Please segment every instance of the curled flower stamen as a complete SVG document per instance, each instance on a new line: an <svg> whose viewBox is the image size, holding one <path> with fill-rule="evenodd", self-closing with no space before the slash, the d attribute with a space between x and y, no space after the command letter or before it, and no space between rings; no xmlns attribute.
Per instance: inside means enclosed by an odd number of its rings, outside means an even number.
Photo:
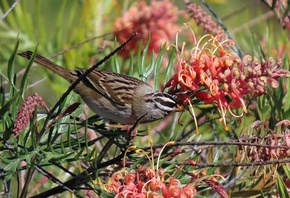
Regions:
<svg viewBox="0 0 290 198"><path fill-rule="evenodd" d="M195 113L193 109L193 107L190 101L188 101L189 107L189 111L194 120L195 126L196 126L196 130L195 134L197 135L199 132L198 128L198 124Z"/></svg>
<svg viewBox="0 0 290 198"><path fill-rule="evenodd" d="M244 112L241 113L241 115L236 115L238 114L233 113L229 105L228 109L229 113L233 116L237 118L240 118L244 116Z"/></svg>
<svg viewBox="0 0 290 198"><path fill-rule="evenodd" d="M199 47L203 39L207 38L205 37L210 37L210 39L206 42L205 46L204 44L200 50L196 50L194 56L194 57L198 57L197 54L198 56L198 51L203 51L203 50L206 46L206 44L212 40L213 38L213 36L209 34L207 34L203 36L198 42L196 46L196 49L199 49Z"/></svg>
<svg viewBox="0 0 290 198"><path fill-rule="evenodd" d="M158 155L156 168L158 171L159 166L159 162L160 162L161 155L163 151L167 145L171 145L175 143L174 141L169 141L171 142L168 142L164 145L160 151L159 155Z"/></svg>
<svg viewBox="0 0 290 198"><path fill-rule="evenodd" d="M228 42L233 45L235 44L232 40L228 39L225 40L221 42L218 42L218 40L215 41L218 43L217 47L213 50L213 54L215 54L218 49L223 49L221 50L225 51L223 48L224 45L226 45L224 44Z"/></svg>
<svg viewBox="0 0 290 198"><path fill-rule="evenodd" d="M219 100L220 109L222 118L224 125L225 130L227 131L228 129L228 127L226 123L226 113L223 107L221 100Z"/></svg>
<svg viewBox="0 0 290 198"><path fill-rule="evenodd" d="M123 162L123 166L125 169L126 165L126 159L125 161L126 157L126 156L129 150L137 149L136 148L136 146L131 146L127 148L124 154Z"/></svg>

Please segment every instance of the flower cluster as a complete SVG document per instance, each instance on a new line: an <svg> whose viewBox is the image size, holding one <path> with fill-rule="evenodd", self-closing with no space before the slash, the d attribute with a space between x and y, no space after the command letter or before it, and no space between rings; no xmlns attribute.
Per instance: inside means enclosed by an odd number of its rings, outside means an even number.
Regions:
<svg viewBox="0 0 290 198"><path fill-rule="evenodd" d="M253 143L257 143L263 145L269 145L269 147L246 147L245 150L251 162L264 161L268 161L272 159L284 159L290 157L290 131L287 127L283 132L284 133L280 134L275 133L267 135L263 137L251 137L251 140L247 140ZM265 129L265 128L269 130L265 123L260 121L257 121L250 126L257 129L262 128L260 129ZM290 120L285 120L280 122L275 126L279 126L283 124L287 126L289 126L290 124Z"/></svg>
<svg viewBox="0 0 290 198"><path fill-rule="evenodd" d="M142 198L146 197L151 198L192 198L197 195L197 191L196 187L197 183L202 181L204 182L224 198L229 197L226 191L222 185L218 183L214 177L206 177L203 179L200 178L203 176L200 172L193 176L188 184L182 185L180 181L174 177L164 173L163 169L158 169L158 174L150 167L145 167L140 165L137 169L135 173L129 173L123 170L113 173L106 186L107 191L116 194L115 198L116 197L121 198Z"/></svg>
<svg viewBox="0 0 290 198"><path fill-rule="evenodd" d="M204 182L224 198L229 197L224 187L217 182L216 177L223 177L219 175L214 175L206 176L206 170L204 169L198 172L192 173L188 173L189 177L188 176L189 180L187 184L182 184L180 180L176 178L177 173L183 166L182 164L172 176L163 169L159 167L159 163L162 152L166 146L171 144L175 142L168 142L159 152L156 166L157 168L155 170L154 158L149 157L147 153L141 149L137 149L135 153L145 153L151 165L147 166L139 165L136 169L129 172L125 169L113 173L113 174L105 186L105 188L108 192L113 193L119 198L142 198L146 197L151 198L191 198L197 196L197 186L200 182ZM195 161L187 160L188 164L195 164ZM151 150L153 157L154 155L153 150ZM150 142L152 147L152 140L151 142ZM124 165L125 167L125 160Z"/></svg>
<svg viewBox="0 0 290 198"><path fill-rule="evenodd" d="M176 6L172 4L169 0L159 1L151 0L151 5L147 5L145 1L141 1L135 4L125 13L123 17L116 20L114 25L116 31L115 35L118 41L122 43L128 39L132 34L133 32L137 32L137 36L129 43L118 53L122 56L126 58L130 56L130 52L136 53L137 52L140 40L143 40L143 46L144 46L150 34L150 42L148 52L159 52L162 45L169 40L173 39L175 35L178 30L178 26L175 22L178 20L177 13L178 10Z"/></svg>
<svg viewBox="0 0 290 198"><path fill-rule="evenodd" d="M242 59L236 54L232 52L228 52L222 47L222 43L218 42L215 37L210 36L210 38L201 49L196 45L188 59L181 52L177 65L177 73L168 81L164 88L169 88L169 93L176 94L178 97L178 93L186 93L186 96L192 95L201 100L206 104L216 104L224 117L227 110L228 110L233 114L231 110L234 109L242 108L244 112L247 112L245 101L243 96L247 95L258 96L266 93L267 86L270 86L274 88L278 88L278 79L282 77L290 77L290 72L287 70L281 69L282 63L280 60L276 61L272 58L265 60L259 60L256 58L246 54ZM184 102L184 97L179 97L183 100L180 102Z"/></svg>
<svg viewBox="0 0 290 198"><path fill-rule="evenodd" d="M33 113L37 107L37 106L41 106L46 107L46 105L42 98L36 93L32 96L27 97L22 105L21 109L19 109L16 118L15 127L13 130L13 131L15 134L15 136L18 136L21 131L26 127Z"/></svg>
<svg viewBox="0 0 290 198"><path fill-rule="evenodd" d="M225 40L229 38L228 37L224 30L219 26L218 26L216 22L213 21L211 16L206 12L202 9L202 7L190 2L189 0L185 0L185 2L187 6L187 11L190 15L190 16L196 23L199 27L202 27L205 33L209 33L213 35L219 35L219 39L221 40ZM226 44L227 48L228 47L230 46Z"/></svg>

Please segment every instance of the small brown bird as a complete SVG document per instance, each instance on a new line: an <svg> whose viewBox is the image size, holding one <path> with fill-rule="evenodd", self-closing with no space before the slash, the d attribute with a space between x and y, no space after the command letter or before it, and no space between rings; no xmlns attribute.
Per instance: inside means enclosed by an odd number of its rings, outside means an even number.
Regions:
<svg viewBox="0 0 290 198"><path fill-rule="evenodd" d="M140 124L154 121L163 118L173 112L181 111L183 109L176 102L171 95L167 93L154 91L153 88L146 83L136 78L125 75L112 72L93 70L74 89L75 92L80 95L83 100L93 112L102 117L106 121L118 123L125 125L133 125L138 119ZM78 79L86 70L84 69L78 69L74 71L71 71L58 65L38 54L36 54L34 62L44 67L49 69L69 82L72 83ZM17 53L21 56L30 59L32 55L31 50L26 52Z"/></svg>

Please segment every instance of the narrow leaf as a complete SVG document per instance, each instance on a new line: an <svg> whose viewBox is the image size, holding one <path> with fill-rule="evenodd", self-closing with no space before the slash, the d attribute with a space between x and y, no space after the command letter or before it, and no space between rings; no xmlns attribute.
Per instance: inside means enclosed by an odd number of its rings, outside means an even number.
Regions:
<svg viewBox="0 0 290 198"><path fill-rule="evenodd" d="M15 45L14 49L11 56L10 57L8 61L8 78L11 85L15 85L13 84L15 83L13 79L14 79L15 72L14 71L14 59L16 55L19 44L19 40L17 38L17 41Z"/></svg>
<svg viewBox="0 0 290 198"><path fill-rule="evenodd" d="M278 192L280 196L281 197L285 198L289 198L290 197L286 186L283 180L279 174L278 172L277 175L277 186L276 184Z"/></svg>
<svg viewBox="0 0 290 198"><path fill-rule="evenodd" d="M21 87L21 94L23 98L24 96L24 94L27 87L28 75L29 71L31 67L34 62L34 59L37 52L37 45L35 49L35 50L32 55L30 59L29 63L26 69L22 79L20 89Z"/></svg>

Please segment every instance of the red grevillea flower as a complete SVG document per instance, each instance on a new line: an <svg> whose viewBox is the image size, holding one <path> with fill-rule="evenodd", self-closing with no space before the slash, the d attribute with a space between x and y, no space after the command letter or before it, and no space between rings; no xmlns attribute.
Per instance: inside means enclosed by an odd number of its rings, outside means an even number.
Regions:
<svg viewBox="0 0 290 198"><path fill-rule="evenodd" d="M13 130L13 131L15 134L15 136L18 136L20 132L24 129L25 129L37 106L41 106L46 107L46 105L41 97L36 93L32 96L27 97L22 105L21 109L19 109L16 118L15 127Z"/></svg>
<svg viewBox="0 0 290 198"><path fill-rule="evenodd" d="M169 88L169 93L178 95L178 93L188 93L185 95L194 95L197 99L201 100L206 104L212 103L217 105L224 119L227 110L233 114L231 110L233 109L242 108L244 112L247 112L245 101L243 97L246 95L257 96L268 93L266 92L267 87L278 88L278 79L282 77L290 77L290 72L281 68L283 62L279 60L275 61L272 57L265 60L261 60L246 54L242 59L236 54L232 52L228 52L223 48L221 43L214 37L210 35L207 35L202 38L209 36L211 38L200 48L201 39L193 49L192 52L188 58L181 52L176 66L177 68L177 72L169 81L165 86L165 88Z"/></svg>
<svg viewBox="0 0 290 198"><path fill-rule="evenodd" d="M139 166L134 174L123 170L114 173L109 181L106 186L106 189L111 192L117 195L115 197L131 198L158 197L162 198L166 197L177 198L181 197L190 198L194 197L197 193L195 184L187 184L186 186L182 186L179 180L173 177L166 174L166 177L169 179L164 180L163 175L158 174L150 167Z"/></svg>
<svg viewBox="0 0 290 198"><path fill-rule="evenodd" d="M176 23L177 19L178 19L177 14L178 9L169 0L157 1L151 1L151 5L147 5L145 1L141 1L135 4L125 13L123 17L116 20L115 24L115 28L116 32L115 35L118 41L122 43L128 39L132 34L134 32L138 32L137 36L120 51L119 54L124 57L129 57L132 50L133 54L137 52L140 40L143 40L143 46L144 46L150 34L150 42L148 52L159 52L160 48L163 44L169 40L173 39L178 30L178 27Z"/></svg>
<svg viewBox="0 0 290 198"><path fill-rule="evenodd" d="M192 175L187 184L182 185L180 180L176 178L176 173L184 166L182 165L177 169L175 174L170 175L170 174L165 172L165 170L159 167L160 158L163 151L166 146L171 144L175 142L167 142L161 150L158 156L156 166L153 164L146 166L139 165L136 169L130 171L129 173L124 167L124 169L114 173L113 174L106 185L105 184L105 188L109 193L114 193L116 198L142 198L146 197L151 198L194 198L197 194L197 185L204 180L206 181L211 179L212 180L219 176L224 179L221 175L216 175L206 176L205 171L199 171ZM212 183L208 184L219 193L221 192L221 187L215 179L214 187L213 187ZM136 153L140 154L146 152L141 149L137 149ZM147 156L150 163L154 163L152 158L145 154ZM228 195L224 190L223 195ZM154 155L153 150L151 154ZM218 188L213 188L216 186Z"/></svg>

